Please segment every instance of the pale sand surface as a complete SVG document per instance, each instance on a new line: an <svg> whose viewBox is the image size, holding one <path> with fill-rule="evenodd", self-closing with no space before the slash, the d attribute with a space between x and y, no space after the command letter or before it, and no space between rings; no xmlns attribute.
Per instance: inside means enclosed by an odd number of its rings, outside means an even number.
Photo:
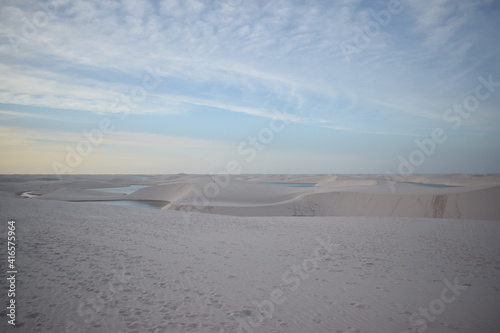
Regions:
<svg viewBox="0 0 500 333"><path fill-rule="evenodd" d="M219 191L218 195L203 202L205 186L214 182L211 176L184 175L130 176L69 176L62 181L50 176L4 176L0 177L0 248L6 249L7 220L16 220L18 241L17 330L7 326L5 309L1 310L0 331L31 332L415 332L497 332L500 325L500 177L496 175L416 175L405 179L390 177L399 181L460 186L441 188L397 182L392 191L384 175L249 175L231 176L230 184ZM125 207L73 201L92 200L132 200L164 200L164 209ZM128 195L106 193L88 189L126 185L152 185ZM315 187L290 187L261 184L267 182L315 183ZM20 198L19 193L28 192L42 195L35 198ZM430 307L435 310L426 316L413 314ZM2 271L5 271L6 251L1 251ZM6 279L0 279L0 287L6 291ZM194 209L204 213L188 213L185 209Z"/></svg>

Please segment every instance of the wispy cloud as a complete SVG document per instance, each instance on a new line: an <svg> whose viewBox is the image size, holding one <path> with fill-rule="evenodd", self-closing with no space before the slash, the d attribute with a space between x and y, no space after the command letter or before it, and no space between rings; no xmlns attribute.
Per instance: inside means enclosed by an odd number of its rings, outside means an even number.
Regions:
<svg viewBox="0 0 500 333"><path fill-rule="evenodd" d="M496 32L500 27L497 19L500 9L494 0L455 1L451 0L422 1L402 0L403 12L392 16L391 20L349 64L338 44L353 41L367 24L374 21L373 13L386 9L388 2L383 0L369 1L353 0L304 2L283 1L197 0L119 1L53 0L57 5L44 22L34 21L44 10L40 2L4 0L0 9L0 103L38 109L42 120L44 108L68 112L100 114L121 112L125 107L117 108L117 100L142 86L149 67L161 71L161 84L127 111L146 122L150 115L169 115L172 123L181 115L192 118L192 123L197 125L196 115L202 110L211 115L233 113L229 127L243 129L249 117L266 119L274 116L274 112L286 109L293 123L314 128L328 127L355 135L360 133L392 137L404 134L419 136L429 128L441 125L443 111L473 89L478 76L491 73L500 78ZM482 104L485 114L476 114L464 129L479 132L498 122L497 99L493 97ZM33 116L8 113L13 110L3 108L2 119ZM200 125L186 128L186 137L196 137ZM241 139L232 137L233 143Z"/></svg>

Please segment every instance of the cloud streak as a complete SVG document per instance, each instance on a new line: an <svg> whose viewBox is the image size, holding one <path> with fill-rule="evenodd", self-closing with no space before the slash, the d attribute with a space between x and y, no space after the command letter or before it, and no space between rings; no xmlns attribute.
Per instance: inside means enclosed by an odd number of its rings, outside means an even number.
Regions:
<svg viewBox="0 0 500 333"><path fill-rule="evenodd" d="M362 133L392 139L395 135L418 136L441 123L443 111L465 96L480 74L500 77L499 52L496 34L500 26L496 19L500 10L493 0L456 1L450 0L429 1L401 0L403 10L348 64L338 44L354 39L359 28L374 20L373 13L387 8L387 1L326 1L306 2L278 1L267 2L232 0L204 1L200 0L116 1L70 1L56 0L36 2L5 0L0 7L0 114L6 126L17 126L11 104L25 110L39 110L41 119L51 117L42 110L49 109L75 114L85 112L97 115L117 113L116 100L142 84L147 67L160 68L163 82L128 112L146 123L154 116L169 116L168 121L174 124L182 117L192 117L193 128L185 128L185 137L198 137L200 111L216 119L222 114L235 114L226 125L243 133L250 118L269 119L275 112L286 109L293 123L311 130L324 128L354 135ZM464 128L479 135L485 128L495 132L493 124L499 124L498 97L494 97L482 105L485 114L478 113ZM57 3L52 12L43 11L44 6ZM39 21L43 12L50 14L43 24ZM22 41L14 49L12 35ZM242 139L233 135L229 141L236 142ZM147 134L147 125L138 131ZM31 31L30 39L23 35ZM336 154L325 149L324 154ZM215 138L206 136L207 142Z"/></svg>

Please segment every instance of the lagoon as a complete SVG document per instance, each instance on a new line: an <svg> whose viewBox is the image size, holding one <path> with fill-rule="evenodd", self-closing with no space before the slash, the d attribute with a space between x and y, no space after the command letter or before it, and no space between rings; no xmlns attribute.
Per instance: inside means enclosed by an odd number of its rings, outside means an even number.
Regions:
<svg viewBox="0 0 500 333"><path fill-rule="evenodd" d="M267 182L262 184L273 185L281 186L294 187L313 187L317 184L311 183L291 183L271 182Z"/></svg>
<svg viewBox="0 0 500 333"><path fill-rule="evenodd" d="M140 200L101 200L99 201L95 200L93 201L79 201L82 202L86 202L104 204L133 207L148 208L153 208L160 209L169 203L168 202L164 201Z"/></svg>
<svg viewBox="0 0 500 333"><path fill-rule="evenodd" d="M427 183L409 182L403 182L405 183L414 184L418 185L431 187L438 188L446 188L459 187L463 187L461 186L451 185L437 184Z"/></svg>
<svg viewBox="0 0 500 333"><path fill-rule="evenodd" d="M145 188L151 186L149 185L130 185L126 186L117 187L103 188L97 188L89 189L89 190L105 192L109 193L122 194L130 194L140 189Z"/></svg>

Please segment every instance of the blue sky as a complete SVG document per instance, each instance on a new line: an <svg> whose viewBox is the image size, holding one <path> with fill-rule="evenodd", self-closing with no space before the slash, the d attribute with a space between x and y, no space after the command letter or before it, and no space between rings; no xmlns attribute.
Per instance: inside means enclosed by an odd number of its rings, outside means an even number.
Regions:
<svg viewBox="0 0 500 333"><path fill-rule="evenodd" d="M500 173L500 88L494 85L500 81L499 2L491 0L313 1L298 0L268 1L221 0L149 1L23 1L5 0L0 6L0 173L135 173L205 173L223 171L228 161L236 160L245 173L398 173L402 158L412 164L414 173ZM68 154L88 139L81 133L98 129L101 119L108 119L114 128L73 165L67 162ZM466 117L456 112L444 116L449 109L475 95L480 77L493 82L493 92L482 86L479 91L487 94ZM415 153L420 147L414 141L429 142L435 128L442 128L447 138L444 142L435 142L431 154ZM271 123L280 121L286 111L286 127L268 136ZM244 149L255 149L255 158L249 161ZM259 150L249 142L252 136L259 140ZM458 127L449 117L461 117ZM136 99L127 106L122 97Z"/></svg>

